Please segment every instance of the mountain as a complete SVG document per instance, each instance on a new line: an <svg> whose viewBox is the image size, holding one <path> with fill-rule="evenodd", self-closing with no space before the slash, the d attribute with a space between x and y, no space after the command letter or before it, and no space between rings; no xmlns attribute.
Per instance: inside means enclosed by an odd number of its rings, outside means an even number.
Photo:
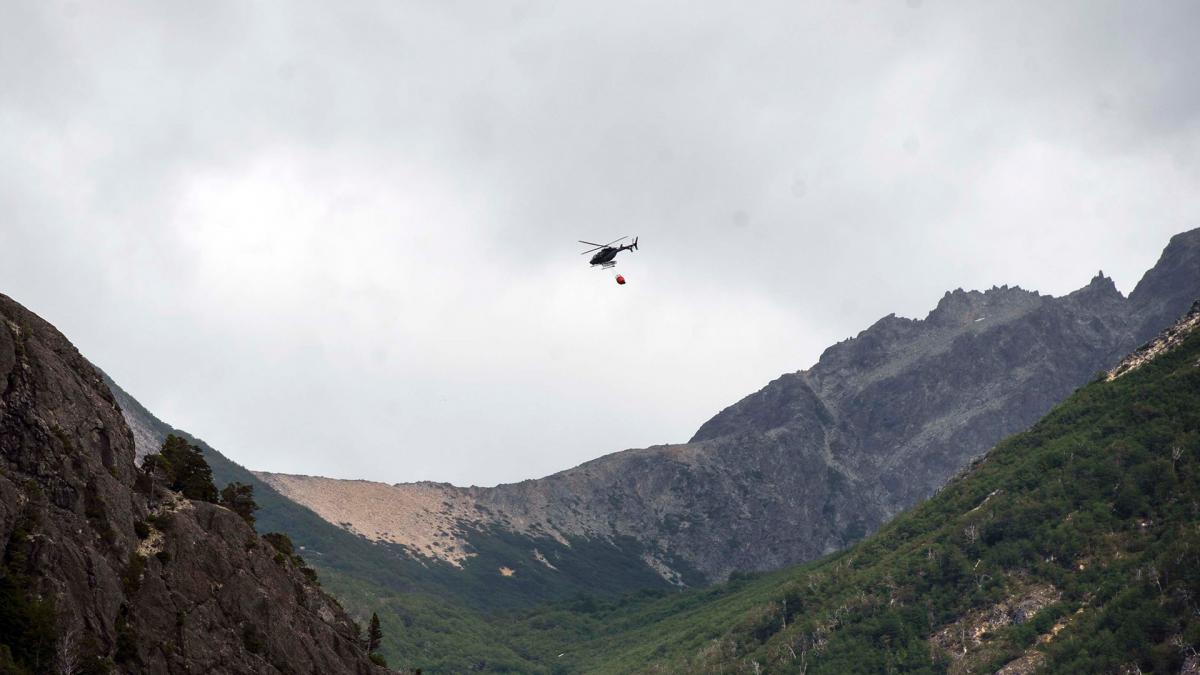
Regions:
<svg viewBox="0 0 1200 675"><path fill-rule="evenodd" d="M1028 427L1074 390L1171 322L1200 294L1200 229L1174 236L1155 265L1126 299L1102 273L1081 289L1059 298L1004 285L982 292L950 291L922 321L888 315L855 337L828 348L811 369L786 374L714 416L686 443L615 453L544 478L490 488L463 488L438 483L386 484L267 473L255 474L277 491L347 531L400 550L431 568L461 570L460 577L506 588L527 579L580 578L595 548L618 549L604 568L640 575L649 568L666 584L689 586L726 578L731 572L775 569L842 549L930 494L1002 438ZM586 577L611 585L611 577Z"/></svg>
<svg viewBox="0 0 1200 675"><path fill-rule="evenodd" d="M358 630L339 605L310 579L305 567L280 544L264 540L239 515L217 504L184 498L135 464L135 439L100 375L56 329L6 296L0 295L0 514L0 673L82 672L165 673L379 673L358 644Z"/></svg>
<svg viewBox="0 0 1200 675"><path fill-rule="evenodd" d="M536 610L513 627L514 640L547 672L830 673L1080 673L1200 673L1200 316L1200 301L1177 325L1074 394L1026 431L1004 440L926 501L893 519L867 540L812 563L661 598L637 598L579 609L562 606Z"/></svg>

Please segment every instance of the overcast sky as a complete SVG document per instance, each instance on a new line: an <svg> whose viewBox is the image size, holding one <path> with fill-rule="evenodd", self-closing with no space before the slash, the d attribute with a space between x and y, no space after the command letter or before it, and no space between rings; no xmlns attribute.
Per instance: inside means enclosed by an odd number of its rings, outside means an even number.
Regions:
<svg viewBox="0 0 1200 675"><path fill-rule="evenodd" d="M782 373L811 366L824 348L890 313L923 318L947 289L1016 284L1058 296L1085 284L1101 267L1127 293L1174 233L1200 225L1200 2L951 2L939 0L766 2L251 2L0 2L0 290L42 315L151 410L251 468L395 482L427 479L486 485L539 476L624 448L683 441L708 417ZM619 258L627 286L588 266L575 241L637 234L642 250Z"/></svg>

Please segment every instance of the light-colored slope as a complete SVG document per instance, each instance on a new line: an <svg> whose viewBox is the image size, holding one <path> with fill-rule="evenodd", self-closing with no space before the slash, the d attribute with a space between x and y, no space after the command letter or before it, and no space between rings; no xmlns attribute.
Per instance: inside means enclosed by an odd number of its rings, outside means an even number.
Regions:
<svg viewBox="0 0 1200 675"><path fill-rule="evenodd" d="M482 523L481 515L475 508L474 500L453 487L430 483L409 484L398 486L362 480L343 480L255 471L255 475L285 496L307 507L326 520L371 540L401 545L417 556L441 559L459 567L469 555L459 522Z"/></svg>

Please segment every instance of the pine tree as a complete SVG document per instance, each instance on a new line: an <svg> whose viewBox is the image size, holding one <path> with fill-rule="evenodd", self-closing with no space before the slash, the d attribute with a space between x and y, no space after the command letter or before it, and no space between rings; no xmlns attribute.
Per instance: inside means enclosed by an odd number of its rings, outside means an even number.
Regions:
<svg viewBox="0 0 1200 675"><path fill-rule="evenodd" d="M253 486L237 482L230 482L220 491L221 504L238 514L249 524L253 526L255 519L253 512L260 509L253 498Z"/></svg>
<svg viewBox="0 0 1200 675"><path fill-rule="evenodd" d="M164 442L161 454L167 461L167 465L170 469L172 481L171 488L180 492L187 498L216 503L219 495L212 478L212 472L201 451L198 447L175 435L169 435Z"/></svg>
<svg viewBox="0 0 1200 675"><path fill-rule="evenodd" d="M383 636L378 617L376 613L373 613L369 626L367 638L367 653L370 654L375 652L380 648Z"/></svg>

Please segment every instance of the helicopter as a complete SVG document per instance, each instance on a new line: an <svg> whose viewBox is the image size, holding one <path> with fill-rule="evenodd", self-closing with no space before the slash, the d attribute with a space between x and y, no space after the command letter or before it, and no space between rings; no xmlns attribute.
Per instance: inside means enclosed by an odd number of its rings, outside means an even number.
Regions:
<svg viewBox="0 0 1200 675"><path fill-rule="evenodd" d="M624 236L618 239L603 245L581 240L578 242L594 247L581 253L586 254L596 251L590 260L592 267L611 268L616 265L616 255L622 251L627 250L637 251L639 238L635 237L630 244L613 246L619 242L629 237ZM615 277L616 284L623 285L627 282L623 275L617 273Z"/></svg>
<svg viewBox="0 0 1200 675"><path fill-rule="evenodd" d="M581 253L581 255L593 252L598 251L589 261L591 265L606 268L613 267L616 263L615 258L618 253L625 250L632 250L636 251L638 247L638 238L634 237L633 241L629 244L625 245L612 246L616 243L628 238L628 236L624 236L606 244L598 244L581 240L578 242L594 247Z"/></svg>

